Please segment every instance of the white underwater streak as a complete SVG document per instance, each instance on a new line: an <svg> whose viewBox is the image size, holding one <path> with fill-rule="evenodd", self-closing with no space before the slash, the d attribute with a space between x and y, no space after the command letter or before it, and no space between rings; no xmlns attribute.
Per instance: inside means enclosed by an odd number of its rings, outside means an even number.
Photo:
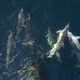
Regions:
<svg viewBox="0 0 80 80"><path fill-rule="evenodd" d="M54 41L52 35L50 28L48 28L47 36L45 37L47 37L47 41L50 46L53 47L53 43Z"/></svg>

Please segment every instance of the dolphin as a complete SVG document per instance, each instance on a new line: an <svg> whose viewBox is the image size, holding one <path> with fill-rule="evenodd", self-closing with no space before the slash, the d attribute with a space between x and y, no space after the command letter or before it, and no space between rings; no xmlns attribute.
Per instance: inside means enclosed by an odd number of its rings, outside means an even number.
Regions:
<svg viewBox="0 0 80 80"><path fill-rule="evenodd" d="M25 19L24 18L24 13L23 9L21 9L18 15L18 26L24 26Z"/></svg>
<svg viewBox="0 0 80 80"><path fill-rule="evenodd" d="M80 50L80 44L78 40L79 38L80 40L80 36L76 36L74 35L69 31L68 30L67 35L70 41L72 41L73 45L74 43L76 47Z"/></svg>
<svg viewBox="0 0 80 80"><path fill-rule="evenodd" d="M57 41L53 46L49 53L50 54L46 57L51 58L56 52L56 56L59 57L60 57L60 54L57 54L62 46L63 46L65 37L67 36L67 32L69 28L69 24L67 24L64 29L60 30L59 30L55 33L59 33L57 40Z"/></svg>
<svg viewBox="0 0 80 80"><path fill-rule="evenodd" d="M16 39L20 38L19 37L20 31L21 33L22 28L25 28L25 23L24 10L22 9L19 11L17 24L16 31L17 29L16 35Z"/></svg>

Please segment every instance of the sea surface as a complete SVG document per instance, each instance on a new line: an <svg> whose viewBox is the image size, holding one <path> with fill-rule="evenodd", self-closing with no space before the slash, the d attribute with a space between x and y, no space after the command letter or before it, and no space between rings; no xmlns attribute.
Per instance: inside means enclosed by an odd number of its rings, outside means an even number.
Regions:
<svg viewBox="0 0 80 80"><path fill-rule="evenodd" d="M72 47L66 39L64 47L61 51L62 59L64 63L61 63L57 61L56 57L55 57L51 59L47 59L40 61L42 60L37 57L44 55L51 49L48 43L47 42L46 36L47 34L48 28L50 28L53 35L54 36L56 36L56 31L60 29L64 28L65 25L69 23L70 25L70 31L75 35L80 35L80 0L0 0L0 80L33 80L26 77L27 78L23 78L26 76L22 73L20 75L16 73L18 72L18 71L23 69L23 67L29 65L27 64L32 62L36 64L40 63L41 68L40 72L41 80L80 80L80 66L77 68L73 67L75 66L73 65L80 64L80 60L78 63L78 58L77 60L76 56L79 52L76 54ZM27 17L28 19L28 13L30 16L30 21L27 23L29 27L27 31L27 28L26 30L22 29L22 33L19 34L17 40L15 37L17 33L17 29L16 28L18 24L17 25L19 11L21 10L22 8L24 11L24 17ZM8 56L8 47L7 47L10 34L11 34L11 31L13 35L9 42L12 41L12 43L10 43L12 47L11 48L11 52ZM22 46L22 43L26 41L23 40L25 40L30 43L29 45L31 45L28 47ZM8 58L12 61L9 65L6 60ZM34 42L34 40L36 45L35 46L31 46L35 43ZM32 43L31 43L28 41L33 41ZM12 46L14 43L14 47ZM29 61L28 59L29 57ZM27 35L29 36L26 36ZM75 54L72 54L73 53Z"/></svg>

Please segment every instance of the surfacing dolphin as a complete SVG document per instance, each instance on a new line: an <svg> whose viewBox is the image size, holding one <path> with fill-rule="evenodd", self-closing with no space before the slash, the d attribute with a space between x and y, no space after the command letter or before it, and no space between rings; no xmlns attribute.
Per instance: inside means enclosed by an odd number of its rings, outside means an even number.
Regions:
<svg viewBox="0 0 80 80"><path fill-rule="evenodd" d="M57 54L61 47L63 46L65 37L67 36L67 32L69 28L69 24L67 24L64 29L58 31L55 33L59 33L57 40L57 42L55 43L50 51L48 56L47 57L47 58L51 58L56 52L56 56L59 57L60 57L60 54Z"/></svg>

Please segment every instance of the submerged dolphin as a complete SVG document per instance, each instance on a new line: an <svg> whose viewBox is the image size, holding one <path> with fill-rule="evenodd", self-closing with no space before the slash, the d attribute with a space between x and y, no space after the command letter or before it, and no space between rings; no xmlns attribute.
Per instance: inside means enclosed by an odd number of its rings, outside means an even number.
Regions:
<svg viewBox="0 0 80 80"><path fill-rule="evenodd" d="M54 41L51 30L48 26L48 31L46 36L48 44L52 47L51 48L53 47L53 43Z"/></svg>
<svg viewBox="0 0 80 80"><path fill-rule="evenodd" d="M50 58L56 53L58 52L63 45L64 44L64 40L67 35L67 31L69 28L69 24L67 24L64 29L57 31L57 33L59 33L57 40L57 42L55 43L50 51L48 56L46 57ZM55 55L58 57L60 57L60 55L58 54Z"/></svg>
<svg viewBox="0 0 80 80"><path fill-rule="evenodd" d="M6 68L8 68L9 61L10 59L10 55L13 45L13 33L11 31L10 34L9 34L7 43L6 52L7 53L6 56Z"/></svg>
<svg viewBox="0 0 80 80"><path fill-rule="evenodd" d="M76 44L75 45L80 51L80 44L78 40L79 38L80 40L80 36L76 36L74 35L69 31L68 30L67 35L69 39L70 40L74 43L72 44Z"/></svg>

